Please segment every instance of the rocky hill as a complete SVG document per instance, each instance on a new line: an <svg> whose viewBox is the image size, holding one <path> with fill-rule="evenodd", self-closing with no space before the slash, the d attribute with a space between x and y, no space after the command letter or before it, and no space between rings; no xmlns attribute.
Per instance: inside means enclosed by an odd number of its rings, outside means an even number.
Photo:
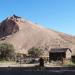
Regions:
<svg viewBox="0 0 75 75"><path fill-rule="evenodd" d="M4 42L8 42L12 44L13 44L17 51L19 50L26 51L31 48L34 47L41 48L46 51L48 51L52 48L61 47L67 47L71 49L74 54L75 50L75 37L67 34L55 31L50 29L46 29L46 28L40 26L40 25L32 23L31 21L24 20L24 19L15 15L12 16L7 18L1 22L0 27L0 43Z"/></svg>

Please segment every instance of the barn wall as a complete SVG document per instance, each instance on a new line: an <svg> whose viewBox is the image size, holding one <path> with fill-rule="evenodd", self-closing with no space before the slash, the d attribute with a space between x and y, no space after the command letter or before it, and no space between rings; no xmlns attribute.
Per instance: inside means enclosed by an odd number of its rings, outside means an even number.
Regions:
<svg viewBox="0 0 75 75"><path fill-rule="evenodd" d="M71 57L71 53L69 49L66 51L66 59L70 59Z"/></svg>

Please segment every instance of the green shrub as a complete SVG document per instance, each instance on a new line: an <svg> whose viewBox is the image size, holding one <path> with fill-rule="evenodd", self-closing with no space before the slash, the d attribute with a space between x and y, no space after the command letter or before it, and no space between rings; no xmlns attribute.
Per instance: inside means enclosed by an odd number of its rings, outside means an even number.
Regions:
<svg viewBox="0 0 75 75"><path fill-rule="evenodd" d="M13 58L14 58L15 53L14 50L15 50L12 44L7 43L4 43L0 44L0 59L3 60L9 60Z"/></svg>
<svg viewBox="0 0 75 75"><path fill-rule="evenodd" d="M42 56L43 52L43 50L41 49L36 48L32 47L32 48L28 50L28 53L30 57L38 57Z"/></svg>

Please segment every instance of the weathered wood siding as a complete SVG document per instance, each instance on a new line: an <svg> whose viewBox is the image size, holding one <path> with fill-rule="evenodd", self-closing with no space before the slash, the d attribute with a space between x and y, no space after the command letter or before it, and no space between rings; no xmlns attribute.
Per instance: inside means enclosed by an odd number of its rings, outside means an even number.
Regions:
<svg viewBox="0 0 75 75"><path fill-rule="evenodd" d="M71 51L68 49L66 52L66 59L70 59L71 57Z"/></svg>

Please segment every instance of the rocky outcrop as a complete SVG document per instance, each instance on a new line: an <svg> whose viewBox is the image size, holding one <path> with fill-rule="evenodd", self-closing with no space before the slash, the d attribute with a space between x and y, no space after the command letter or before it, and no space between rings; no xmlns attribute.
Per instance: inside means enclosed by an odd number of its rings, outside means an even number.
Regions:
<svg viewBox="0 0 75 75"><path fill-rule="evenodd" d="M18 30L19 32L19 27L17 23L18 19L17 21L17 16L13 15L12 17L7 18L1 23L0 28L0 34L1 38L3 36L11 35L9 34L16 33Z"/></svg>

